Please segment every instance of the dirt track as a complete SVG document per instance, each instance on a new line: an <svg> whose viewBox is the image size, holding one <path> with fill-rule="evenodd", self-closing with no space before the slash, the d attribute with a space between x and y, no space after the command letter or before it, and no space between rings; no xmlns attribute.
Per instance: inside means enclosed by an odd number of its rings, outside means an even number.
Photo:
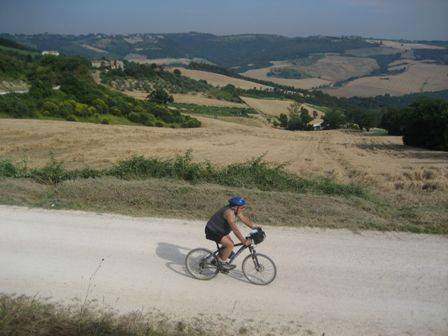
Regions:
<svg viewBox="0 0 448 336"><path fill-rule="evenodd" d="M345 231L280 228L267 227L268 239L257 250L269 255L276 261L279 271L277 281L266 287L258 287L247 283L238 270L228 276L220 275L212 281L204 282L192 279L184 272L183 259L189 249L199 246L213 246L205 241L202 234L203 223L169 219L139 218L68 211L53 211L4 206L0 206L0 289L4 292L43 296L66 301L76 297L83 301L88 293L88 300L96 298L101 303L125 311L141 309L148 312L155 308L177 320L210 320L231 325L230 330L238 330L243 326L256 334L271 333L277 335L440 335L448 335L448 238L440 236L366 232L355 234ZM209 318L211 311L218 315Z"/></svg>

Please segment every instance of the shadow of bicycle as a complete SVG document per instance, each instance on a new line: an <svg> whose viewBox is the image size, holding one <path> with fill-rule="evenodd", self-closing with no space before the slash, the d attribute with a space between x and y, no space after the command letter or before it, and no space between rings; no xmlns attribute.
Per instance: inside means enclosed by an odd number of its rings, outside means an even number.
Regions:
<svg viewBox="0 0 448 336"><path fill-rule="evenodd" d="M156 255L162 259L167 261L165 264L167 268L174 272L178 274L189 278L194 279L187 271L185 265L185 258L188 253L191 249L189 248L169 243L159 242L156 248ZM235 269L227 274L232 278L246 283L249 283L242 272L237 269Z"/></svg>
<svg viewBox="0 0 448 336"><path fill-rule="evenodd" d="M169 243L159 242L156 248L156 255L162 259L167 261L165 264L167 268L178 274L189 278L193 278L187 271L185 265L185 258L187 254L190 250L190 248L185 247Z"/></svg>

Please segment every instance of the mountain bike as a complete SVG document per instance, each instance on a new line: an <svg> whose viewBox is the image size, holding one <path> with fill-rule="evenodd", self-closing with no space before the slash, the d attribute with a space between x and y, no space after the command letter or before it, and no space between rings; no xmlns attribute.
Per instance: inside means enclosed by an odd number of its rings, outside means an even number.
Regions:
<svg viewBox="0 0 448 336"><path fill-rule="evenodd" d="M248 250L249 254L244 259L242 263L242 270L244 275L249 282L258 285L266 285L270 283L275 279L277 272L276 266L272 259L265 255L256 252L255 246L263 241L266 235L260 227L251 231L250 235L245 238L251 240L251 244L247 246L240 243L235 245L235 247L240 247L237 252L232 253L229 264L232 264L235 260L243 251ZM229 272L223 269L218 258L219 253L225 248L216 242L217 248L214 252L204 248L197 248L190 251L185 258L185 263L188 273L195 278L201 280L210 280L217 276L218 272L225 273Z"/></svg>

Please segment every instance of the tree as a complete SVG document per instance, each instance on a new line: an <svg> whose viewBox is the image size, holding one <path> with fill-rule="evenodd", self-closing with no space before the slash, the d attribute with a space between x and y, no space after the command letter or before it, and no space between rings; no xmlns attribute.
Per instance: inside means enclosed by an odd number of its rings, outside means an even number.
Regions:
<svg viewBox="0 0 448 336"><path fill-rule="evenodd" d="M439 99L432 99L426 98L412 104L407 108L402 111L403 134L403 141L405 145L441 150L448 150L448 101Z"/></svg>
<svg viewBox="0 0 448 336"><path fill-rule="evenodd" d="M335 129L339 128L346 123L346 118L345 114L341 111L339 110L333 109L326 112L323 120L323 124L324 128L331 129Z"/></svg>
<svg viewBox="0 0 448 336"><path fill-rule="evenodd" d="M147 97L148 100L154 103L161 104L166 104L171 103L174 101L173 96L169 95L165 90L161 89L155 89L157 90L152 91Z"/></svg>
<svg viewBox="0 0 448 336"><path fill-rule="evenodd" d="M359 125L360 129L365 129L368 131L372 128L378 126L380 121L380 114L378 111L369 109L359 109L354 112L353 118L353 122Z"/></svg>
<svg viewBox="0 0 448 336"><path fill-rule="evenodd" d="M181 77L181 71L179 69L175 69L173 72L175 75L179 77L180 75Z"/></svg>
<svg viewBox="0 0 448 336"><path fill-rule="evenodd" d="M393 135L403 135L403 127L404 129L403 120L403 111L402 109L394 108L390 108L385 110L383 114L381 119L380 126L388 131L388 134Z"/></svg>
<svg viewBox="0 0 448 336"><path fill-rule="evenodd" d="M313 129L311 125L308 124L312 121L312 118L307 110L303 108L301 108L300 104L296 103L293 103L288 109L290 113L290 114L287 127L288 130L311 130Z"/></svg>
<svg viewBox="0 0 448 336"><path fill-rule="evenodd" d="M36 99L39 99L46 98L52 95L52 89L51 85L47 82L37 80L32 83L32 84L29 90L29 92L30 96Z"/></svg>
<svg viewBox="0 0 448 336"><path fill-rule="evenodd" d="M278 118L280 125L283 128L287 128L288 124L288 116L285 114L283 113L282 112Z"/></svg>

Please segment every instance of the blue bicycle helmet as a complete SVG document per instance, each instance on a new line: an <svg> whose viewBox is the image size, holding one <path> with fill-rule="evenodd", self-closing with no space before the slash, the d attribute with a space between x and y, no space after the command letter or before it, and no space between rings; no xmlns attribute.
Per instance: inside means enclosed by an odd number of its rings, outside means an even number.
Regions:
<svg viewBox="0 0 448 336"><path fill-rule="evenodd" d="M228 202L230 206L243 206L247 204L247 203L244 198L243 198L239 196L236 196L229 199Z"/></svg>

